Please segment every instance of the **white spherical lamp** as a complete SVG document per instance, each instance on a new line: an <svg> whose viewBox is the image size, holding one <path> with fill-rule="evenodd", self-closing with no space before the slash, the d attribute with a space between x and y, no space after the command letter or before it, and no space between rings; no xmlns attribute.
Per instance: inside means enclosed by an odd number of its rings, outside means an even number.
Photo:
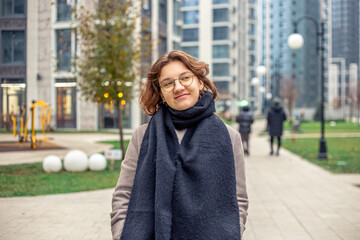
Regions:
<svg viewBox="0 0 360 240"><path fill-rule="evenodd" d="M64 167L67 171L74 172L82 172L86 170L88 166L88 160L87 156L83 151L77 150L72 150L65 155L64 162Z"/></svg>
<svg viewBox="0 0 360 240"><path fill-rule="evenodd" d="M251 79L251 83L253 86L258 85L260 81L259 78L255 77Z"/></svg>
<svg viewBox="0 0 360 240"><path fill-rule="evenodd" d="M52 155L48 155L43 161L42 167L46 173L59 172L62 168L62 164L61 160L58 156Z"/></svg>
<svg viewBox="0 0 360 240"><path fill-rule="evenodd" d="M294 33L292 34L288 37L287 42L290 48L294 49L298 49L302 47L304 42L304 40L302 36L303 35L301 35L297 33Z"/></svg>
<svg viewBox="0 0 360 240"><path fill-rule="evenodd" d="M266 67L262 65L261 65L257 67L256 70L257 75L260 76L264 75L266 72Z"/></svg>
<svg viewBox="0 0 360 240"><path fill-rule="evenodd" d="M91 155L89 159L89 169L93 171L101 171L105 170L106 166L107 166L107 162L105 157L102 154L96 153L92 155Z"/></svg>
<svg viewBox="0 0 360 240"><path fill-rule="evenodd" d="M272 93L268 92L267 94L266 92L266 99L269 100L272 98Z"/></svg>

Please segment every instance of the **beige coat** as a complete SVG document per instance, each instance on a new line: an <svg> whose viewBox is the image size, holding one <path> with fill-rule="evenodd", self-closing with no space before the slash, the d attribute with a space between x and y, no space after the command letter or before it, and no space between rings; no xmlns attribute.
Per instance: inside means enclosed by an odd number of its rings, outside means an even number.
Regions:
<svg viewBox="0 0 360 240"><path fill-rule="evenodd" d="M111 219L111 227L113 239L119 239L121 235L127 212L128 205L137 167L137 163L141 145L147 127L146 123L135 130L131 139L124 159L121 166L120 176L113 195L112 204L112 212L110 213ZM241 231L242 235L245 228L246 219L247 217L248 201L245 178L245 172L243 148L242 145L240 135L235 129L227 125L233 148L235 163L236 178L237 198L239 207Z"/></svg>

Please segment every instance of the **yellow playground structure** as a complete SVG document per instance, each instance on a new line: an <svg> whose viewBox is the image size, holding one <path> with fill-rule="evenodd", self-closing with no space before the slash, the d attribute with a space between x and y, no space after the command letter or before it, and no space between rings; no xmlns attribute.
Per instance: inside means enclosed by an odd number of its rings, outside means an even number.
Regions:
<svg viewBox="0 0 360 240"><path fill-rule="evenodd" d="M20 131L18 131L17 126L17 120L13 113L11 116L13 123L13 132L14 136L19 136L19 142L28 142L28 131L27 127L30 117L32 121L31 128L31 134L30 139L31 145L31 149L36 149L36 145L37 143L48 139L46 133L46 128L49 128L50 121L52 108L48 103L41 101L33 101L32 104L28 104L29 109L29 113L26 118L25 125L24 122L24 117L26 110L23 105L21 109L20 122ZM35 111L36 107L41 107L40 117L41 125L43 136L42 138L36 138L35 133Z"/></svg>

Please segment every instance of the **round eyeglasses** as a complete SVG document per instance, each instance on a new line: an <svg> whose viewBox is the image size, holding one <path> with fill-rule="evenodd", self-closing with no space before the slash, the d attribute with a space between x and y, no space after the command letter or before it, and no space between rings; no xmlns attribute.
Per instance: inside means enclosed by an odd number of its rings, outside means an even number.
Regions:
<svg viewBox="0 0 360 240"><path fill-rule="evenodd" d="M165 79L160 82L160 88L167 92L173 91L175 87L175 81L178 80L181 85L185 87L190 86L193 82L193 77L196 75L188 73L181 76L177 79L173 79L169 78Z"/></svg>

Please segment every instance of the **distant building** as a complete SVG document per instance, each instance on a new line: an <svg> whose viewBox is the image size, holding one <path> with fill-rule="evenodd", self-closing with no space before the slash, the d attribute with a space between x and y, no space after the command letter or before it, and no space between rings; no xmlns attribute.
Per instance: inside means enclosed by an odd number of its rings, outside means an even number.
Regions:
<svg viewBox="0 0 360 240"><path fill-rule="evenodd" d="M58 129L94 130L108 128L117 128L117 108L109 104L99 104L85 101L77 89L77 80L74 74L72 62L78 50L75 33L72 29L74 19L72 8L79 4L84 3L84 0L58 0L54 1L27 0L9 0L0 2L0 44L1 48L0 61L0 128L4 128L7 123L12 124L9 117L12 113L18 117L24 104L29 104L34 100L40 100L52 104L52 117L51 126ZM145 2L142 10L142 16L151 19L151 25L149 31L153 39L160 39L160 44L152 53L148 59L142 59L142 63L151 64L151 58L156 58L161 54L167 51L167 13L168 1L179 5L179 1L171 0L150 0ZM133 128L146 121L136 99L124 106L124 128ZM90 8L98 1L86 1L86 6ZM146 72L142 72L142 77L146 76ZM40 127L40 120L35 126ZM37 115L38 120L40 114L38 110Z"/></svg>
<svg viewBox="0 0 360 240"><path fill-rule="evenodd" d="M196 57L210 65L210 77L214 82L220 94L220 99L216 102L218 112L230 111L233 115L237 114L237 102L243 99L248 99L252 97L250 93L250 81L254 73L256 66L256 48L257 44L256 29L257 21L256 14L256 1L249 1L241 0L237 1L221 0L183 0L180 10L181 14L175 13L176 17L182 15L182 19L176 18L177 26L181 26L182 33L179 46L177 41L173 46L173 49L180 49Z"/></svg>
<svg viewBox="0 0 360 240"><path fill-rule="evenodd" d="M330 105L332 108L343 107L350 104L356 100L356 90L359 85L359 13L359 0L331 0L331 7L330 11L331 21L331 44L332 44L330 60L329 62L331 70L331 80L329 84L331 88L328 96Z"/></svg>
<svg viewBox="0 0 360 240"><path fill-rule="evenodd" d="M299 1L293 0L289 1L275 0L270 1L262 0L263 16L262 33L263 31L262 57L266 67L268 69L264 84L267 91L271 93L271 97L282 97L281 89L285 80L290 81L296 85L297 98L295 107L300 108L316 108L320 101L320 58L317 52L317 39L316 30L320 25L322 15L327 19L326 12L321 8L326 6L326 1L310 0ZM301 21L298 25L298 32L304 37L304 44L302 48L298 50L292 50L287 44L287 37L294 32L293 23L303 16L308 16L312 18L318 23L316 27L312 21L306 20ZM325 59L327 56L327 43L325 43ZM271 99L268 99L268 106Z"/></svg>

